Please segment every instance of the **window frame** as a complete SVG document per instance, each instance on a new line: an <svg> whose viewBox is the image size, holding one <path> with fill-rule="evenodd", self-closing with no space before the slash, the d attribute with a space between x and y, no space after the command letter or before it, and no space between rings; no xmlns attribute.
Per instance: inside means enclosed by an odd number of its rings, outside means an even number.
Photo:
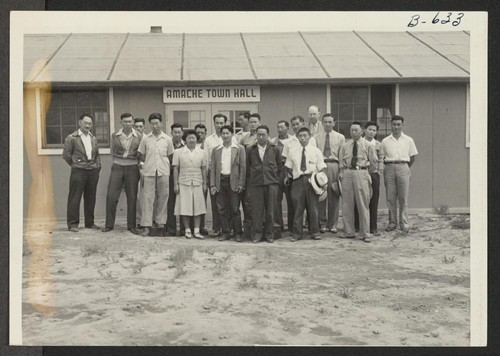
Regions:
<svg viewBox="0 0 500 356"><path fill-rule="evenodd" d="M63 151L63 148L43 148L43 133L46 127L42 127L42 118L41 114L42 110L41 103L41 88L36 88L35 93L35 108L37 127L37 139L38 155L62 155ZM111 139L111 135L114 131L114 102L113 87L107 88L102 88L108 91L109 124L109 134ZM110 147L106 148L99 148L99 154L110 154ZM70 89L76 90L91 89L91 88L76 87ZM56 88L56 90L63 90L67 88L61 86L60 88Z"/></svg>

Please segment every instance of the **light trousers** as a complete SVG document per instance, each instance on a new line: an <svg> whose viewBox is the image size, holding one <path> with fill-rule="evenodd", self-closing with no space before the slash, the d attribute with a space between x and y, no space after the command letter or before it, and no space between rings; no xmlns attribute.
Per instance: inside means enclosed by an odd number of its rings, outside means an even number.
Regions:
<svg viewBox="0 0 500 356"><path fill-rule="evenodd" d="M147 227L151 227L153 220L157 223L165 224L167 217L167 208L169 192L169 176L165 175L160 176L156 175L157 176L144 176L143 203L142 210L141 225Z"/></svg>
<svg viewBox="0 0 500 356"><path fill-rule="evenodd" d="M398 226L398 205L399 207L399 224L401 228L409 228L408 217L408 202L411 174L410 167L406 164L386 164L384 172L384 182L386 190L386 198L389 211L389 226L394 227Z"/></svg>
<svg viewBox="0 0 500 356"><path fill-rule="evenodd" d="M369 226L370 222L369 217L369 204L371 196L371 178L368 170L355 170L345 169L342 184L342 206L344 229L345 233L349 236L354 236L355 234L354 226L355 214L355 210L357 207L360 223L360 227L359 231L361 237L369 237L370 233Z"/></svg>

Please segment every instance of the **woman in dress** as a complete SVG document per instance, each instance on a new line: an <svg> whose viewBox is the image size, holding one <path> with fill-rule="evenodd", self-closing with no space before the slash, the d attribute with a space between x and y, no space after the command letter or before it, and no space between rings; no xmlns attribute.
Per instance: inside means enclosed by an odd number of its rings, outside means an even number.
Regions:
<svg viewBox="0 0 500 356"><path fill-rule="evenodd" d="M197 146L198 136L197 132L193 130L185 130L183 138L186 144L183 148L175 150L172 161L174 178L174 192L178 195L176 201L174 214L178 216L180 215L186 228L185 233L186 238L194 237L200 239L205 238L200 233L200 223L202 215L206 214L206 205L204 195L208 186L206 179L206 175L207 159L206 152ZM194 217L194 235L189 227L190 225L190 217Z"/></svg>

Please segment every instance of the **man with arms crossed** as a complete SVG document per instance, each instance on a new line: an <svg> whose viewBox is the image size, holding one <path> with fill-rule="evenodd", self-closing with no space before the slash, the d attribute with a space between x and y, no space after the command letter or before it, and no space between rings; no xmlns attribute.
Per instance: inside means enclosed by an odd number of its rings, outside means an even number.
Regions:
<svg viewBox="0 0 500 356"><path fill-rule="evenodd" d="M94 222L94 213L96 197L96 192L101 166L99 153L95 136L90 132L93 122L92 115L85 113L79 117L79 129L66 137L64 145L63 158L71 167L67 208L67 222L68 230L74 232L78 232L80 202L83 194L84 200L84 208L85 228L99 229Z"/></svg>
<svg viewBox="0 0 500 356"><path fill-rule="evenodd" d="M222 231L219 241L224 241L229 239L232 228L237 243L242 241L242 225L240 211L239 207L240 203L240 195L243 191L245 186L246 170L246 156L244 147L235 143L232 139L234 131L231 125L226 125L221 128L221 135L223 140L223 144L212 150L210 174L210 185L211 193L216 199Z"/></svg>
<svg viewBox="0 0 500 356"><path fill-rule="evenodd" d="M339 163L340 167L339 180L342 181L342 207L344 227L344 238L355 238L354 223L354 211L357 207L360 219L360 234L363 241L367 242L371 242L369 228L369 204L371 193L371 178L368 170L371 165L377 165L377 155L374 147L365 140L361 138L362 130L361 123L356 121L351 124L350 131L352 140L347 141L342 147L339 154Z"/></svg>
<svg viewBox="0 0 500 356"><path fill-rule="evenodd" d="M399 224L403 232L409 233L408 210L408 202L410 181L411 173L410 168L413 164L418 153L413 139L402 132L405 119L401 116L395 115L391 120L392 134L383 139L381 146L381 154L384 159L384 180L386 191L387 204L389 211L389 223L385 231L393 231L398 225L398 204L399 206Z"/></svg>
<svg viewBox="0 0 500 356"><path fill-rule="evenodd" d="M149 230L152 226L153 218L153 212L155 212L154 220L158 225L159 228L164 228L164 223L167 219L167 208L169 192L170 160L174 151L172 139L163 132L161 127L162 119L162 115L158 113L152 113L148 120L152 128L151 132L143 137L138 149L140 162L139 166L143 173L144 177L144 192L141 223L145 230L140 234L144 236L149 235Z"/></svg>
<svg viewBox="0 0 500 356"><path fill-rule="evenodd" d="M138 162L138 149L143 135L133 129L134 121L133 116L129 113L123 113L121 117L122 128L115 132L111 136L111 153L113 160L107 191L106 200L106 222L102 232L108 232L114 229L117 205L122 189L124 186L127 200L127 229L134 234L138 234L136 227L136 212L138 184L140 177Z"/></svg>
<svg viewBox="0 0 500 356"><path fill-rule="evenodd" d="M330 231L337 234L337 228L339 212L340 197L333 190L332 184L337 182L339 170L339 153L342 146L345 142L345 136L333 130L335 123L335 119L332 114L327 113L323 116L322 120L324 131L317 134L315 137L318 147L323 154L324 160L327 166L326 173L328 179L327 198L319 203L320 233Z"/></svg>

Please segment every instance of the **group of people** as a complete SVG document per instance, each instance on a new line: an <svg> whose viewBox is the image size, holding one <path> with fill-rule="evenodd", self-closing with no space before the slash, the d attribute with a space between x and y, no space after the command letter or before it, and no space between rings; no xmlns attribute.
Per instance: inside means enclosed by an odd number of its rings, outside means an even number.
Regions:
<svg viewBox="0 0 500 356"><path fill-rule="evenodd" d="M319 240L324 232L338 233L339 209L342 203L344 238L354 238L357 231L363 241L370 242L372 234L378 236L377 223L380 177L384 175L389 219L386 232L399 228L408 233L408 201L411 167L418 153L413 139L402 132L404 121L402 115L391 118L392 133L380 142L375 139L379 128L376 122L362 123L355 121L350 124L350 141L334 130L336 119L332 114L321 114L317 106L308 107L309 120L307 124L302 116L294 116L288 121L282 120L277 123L278 136L271 139L269 126L262 124L259 113L242 113L238 119L241 130L237 134L225 115L220 113L213 116L214 134L207 136L207 128L201 123L193 129L186 129L179 123L171 124L171 137L162 130L162 114L152 113L148 119L152 131L145 133L145 120L126 113L121 115L121 128L111 135L111 155L113 160L106 196L106 221L102 232L108 232L114 229L118 201L123 188L127 199L127 229L134 234L149 235L152 227L160 228L167 235L177 235L177 216L182 237L203 239L207 235L223 241L234 237L235 241L271 242L287 228L291 233L291 241L302 240L306 226L312 239ZM82 114L79 120L79 129L66 138L63 154L64 159L71 167L67 213L67 223L69 231L78 232L80 200L84 196L85 228L102 229L94 223L94 211L97 186L101 164L96 138L91 132L93 118L90 114ZM208 232L205 226L208 193L212 209L212 233ZM287 223L283 221L282 206L283 196L287 202ZM240 204L243 211L243 223L240 211Z"/></svg>

